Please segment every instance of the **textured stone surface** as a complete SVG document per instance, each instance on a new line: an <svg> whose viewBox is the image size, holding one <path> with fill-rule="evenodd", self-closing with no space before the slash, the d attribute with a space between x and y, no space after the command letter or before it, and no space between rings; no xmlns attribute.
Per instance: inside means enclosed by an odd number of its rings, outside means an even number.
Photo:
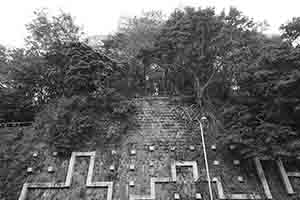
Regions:
<svg viewBox="0 0 300 200"><path fill-rule="evenodd" d="M54 166L56 170L51 174L42 172L31 175L28 180L36 184L25 183L22 192L28 194L28 199L48 200L53 199L107 199L110 194L113 200L164 199L174 199L174 194L178 193L181 199L195 199L197 194L201 194L203 199L209 199L206 173L202 149L202 143L198 128L189 129L185 126L185 122L177 117L172 111L175 105L166 99L155 98L157 99L140 99L136 101L138 108L136 114L137 126L130 128L118 144L113 144L89 150L96 151L93 163L93 178L86 178L91 176L91 156L90 152L78 154L75 162L75 157L69 161L76 163L70 168L68 159L62 160L57 157L46 158L45 166ZM243 162L239 165L233 165L233 158L228 159L222 156L228 149L220 151L210 147L216 144L218 135L212 127L205 127L205 136L211 177L215 177L213 183L214 199L251 199L264 197L273 198L268 182L270 178L265 176L269 171L262 168L262 163L258 160L254 160L249 166L253 174L242 170ZM297 171L287 170L286 176L297 175ZM46 188L68 188L63 190L44 189ZM213 160L219 160L219 165L213 165ZM135 170L130 170L129 164L135 165ZM244 177L244 182L239 182L238 176ZM72 179L68 174L69 170L73 172ZM134 182L134 187L130 187L130 181ZM98 188L100 181L103 187ZM154 151L149 148L155 146ZM194 150L189 149L194 145ZM114 170L109 169L114 165ZM136 151L133 155L132 150Z"/></svg>

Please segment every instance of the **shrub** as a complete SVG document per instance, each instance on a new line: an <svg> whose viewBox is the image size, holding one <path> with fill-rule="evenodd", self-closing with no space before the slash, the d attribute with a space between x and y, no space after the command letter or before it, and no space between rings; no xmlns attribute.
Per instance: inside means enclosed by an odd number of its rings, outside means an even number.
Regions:
<svg viewBox="0 0 300 200"><path fill-rule="evenodd" d="M39 113L36 118L36 127L41 135L45 137L49 144L55 147L58 151L67 153L81 147L91 141L92 136L96 136L101 138L103 142L119 137L127 128L128 122L128 118L132 112L134 107L130 102L108 102L105 100L112 99L104 95L103 98L79 96L73 96L71 97L62 97L46 106L44 110Z"/></svg>

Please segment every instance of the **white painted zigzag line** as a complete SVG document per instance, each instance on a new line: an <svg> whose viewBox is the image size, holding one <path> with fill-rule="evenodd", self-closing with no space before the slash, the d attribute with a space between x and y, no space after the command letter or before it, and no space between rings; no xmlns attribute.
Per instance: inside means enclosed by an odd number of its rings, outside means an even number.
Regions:
<svg viewBox="0 0 300 200"><path fill-rule="evenodd" d="M49 183L51 182L45 183L24 183L20 194L18 200L26 200L28 189L60 189L69 188L71 185L73 172L76 159L76 157L90 157L90 161L89 165L87 178L86 183L86 187L91 188L107 188L107 200L112 200L112 198L113 182L92 182L92 179L95 163L96 152L72 152L72 154L69 163L66 179L66 181L62 183Z"/></svg>
<svg viewBox="0 0 300 200"><path fill-rule="evenodd" d="M161 178L152 177L150 180L150 195L132 195L132 194L129 196L129 200L155 200L156 193L155 190L155 184L158 183L165 183L176 182L177 176L176 169L176 167L191 166L192 166L193 170L193 173L194 181L197 181L199 177L198 174L197 162L195 161L176 161L171 164L171 177L167 177Z"/></svg>
<svg viewBox="0 0 300 200"><path fill-rule="evenodd" d="M261 195L257 194L225 194L224 191L222 182L220 177L214 177L212 181L215 183L216 183L217 189L217 193L218 199L223 200L253 200L262 199Z"/></svg>
<svg viewBox="0 0 300 200"><path fill-rule="evenodd" d="M187 166L192 166L193 168L193 175L195 183L199 178L198 173L197 162L195 161L176 161L171 164L171 178L165 177L167 178L151 178L150 183L150 188L151 190L150 195L130 195L129 200L155 200L155 184L157 183L161 183L176 182L177 176L176 169L177 165L178 167ZM222 182L220 177L214 177L212 181L216 184L217 189L217 193L218 199L223 200L256 200L263 199L262 195L256 194L240 194L242 193L234 194L225 194ZM272 199L272 195L263 170L261 162L258 158L255 158L254 161L258 175L263 187L265 193L266 199Z"/></svg>

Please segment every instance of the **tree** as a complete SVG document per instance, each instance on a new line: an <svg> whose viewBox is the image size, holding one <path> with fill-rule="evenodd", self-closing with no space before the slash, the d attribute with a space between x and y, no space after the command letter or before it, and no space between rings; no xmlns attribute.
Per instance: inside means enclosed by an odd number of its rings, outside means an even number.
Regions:
<svg viewBox="0 0 300 200"><path fill-rule="evenodd" d="M63 12L59 15L50 18L45 10L40 10L35 12L36 18L30 23L26 25L29 35L26 39L27 45L27 49L18 49L12 50L10 54L11 60L10 64L11 80L18 85L19 88L27 91L29 98L34 99L35 105L41 105L50 99L55 98L62 94L61 89L63 83L62 80L63 73L65 73L65 66L61 65L53 65L48 59L47 55L49 55L61 48L67 43L78 42L81 36L80 29L74 22L73 18L70 15Z"/></svg>
<svg viewBox="0 0 300 200"><path fill-rule="evenodd" d="M294 17L291 21L286 24L281 25L280 30L281 28L282 34L282 38L288 41L288 42L292 44L299 45L300 27L300 17Z"/></svg>
<svg viewBox="0 0 300 200"><path fill-rule="evenodd" d="M111 59L102 53L96 51L85 44L79 43L69 43L64 45L57 49L47 56L48 63L62 70L61 72L52 74L54 79L57 77L62 84L53 84L61 87L58 91L60 92L57 98L51 100L47 105L43 106L43 110L38 113L37 122L39 131L46 137L48 141L60 151L68 153L78 147L86 141L89 140L92 135L96 135L104 141L121 135L126 127L122 125L119 131L111 135L110 131L102 131L108 126L103 124L102 119L113 119L108 121L119 122L126 121L129 114L132 108L131 104L121 101L127 98L122 96L113 83L122 78L122 65Z"/></svg>
<svg viewBox="0 0 300 200"><path fill-rule="evenodd" d="M164 24L163 28L159 35L154 48L144 51L144 59L154 58L162 66L164 66L171 71L178 72L183 70L187 73L189 73L191 78L195 96L196 96L199 104L203 103L205 91L210 84L214 81L216 77L223 77L223 81L231 82L233 79L233 68L230 69L229 58L234 52L236 47L245 45L244 39L245 35L249 35L256 28L256 24L236 9L232 7L227 16L224 12L219 15L216 14L214 8L196 9L188 7L183 10L175 10Z"/></svg>
<svg viewBox="0 0 300 200"><path fill-rule="evenodd" d="M53 53L62 46L73 41L79 41L81 36L80 29L74 22L73 18L70 15L63 12L57 16L49 17L45 10L35 11L36 18L30 23L26 25L29 35L26 39L27 48L13 49L8 50L1 48L0 55L1 75L0 80L5 78L6 83L4 83L10 87L2 90L2 99L6 98L6 101L1 102L0 106L4 108L7 107L11 108L9 112L4 112L10 116L5 120L32 120L34 113L38 111L40 107L51 99L57 98L62 94L61 90L63 82L62 81L62 73L64 73L64 66L52 65L47 58L47 55ZM18 114L11 115L11 109L15 110ZM24 111L24 117L22 117L22 111ZM25 117L25 115L31 117Z"/></svg>
<svg viewBox="0 0 300 200"><path fill-rule="evenodd" d="M56 16L49 17L47 11L44 9L40 10L33 12L36 16L34 20L26 25L27 31L29 32L29 36L26 39L26 43L28 47L35 51L39 53L44 53L51 50L51 48L55 48L55 46L59 46L64 43L71 42L78 42L81 38L83 32L81 32L80 27L76 25L73 18L70 14L63 12Z"/></svg>
<svg viewBox="0 0 300 200"><path fill-rule="evenodd" d="M139 56L138 56L141 49L147 49L152 48L161 29L164 23L164 17L161 11L151 11L145 12L139 17L121 17L118 30L116 34L112 35L106 40L104 42L105 53L111 57L128 64L128 67L126 75L124 74L127 78L127 84L122 84L127 86L128 90L135 90L136 92L141 88L141 84L145 78L145 72L147 66L143 65Z"/></svg>
<svg viewBox="0 0 300 200"><path fill-rule="evenodd" d="M299 47L293 47L288 43L283 41L279 42L274 40L264 44L260 51L261 56L256 60L254 64L248 66L236 76L239 88L231 102L224 110L224 120L225 127L228 131L227 142L237 146L236 151L242 158L249 158L254 156L275 158L279 156L289 156L287 157L297 156L297 152L300 148L299 133L299 105L300 101L299 97L299 87L297 86L300 82L299 60L300 56L299 52Z"/></svg>
<svg viewBox="0 0 300 200"><path fill-rule="evenodd" d="M111 36L111 40L110 46L119 50L121 54L123 54L126 59L132 59L136 57L141 49L152 48L154 44L156 36L157 36L164 22L163 14L159 11L151 11L147 12L143 12L140 17L121 17L119 26L118 30L116 34ZM110 43L105 43L108 44Z"/></svg>

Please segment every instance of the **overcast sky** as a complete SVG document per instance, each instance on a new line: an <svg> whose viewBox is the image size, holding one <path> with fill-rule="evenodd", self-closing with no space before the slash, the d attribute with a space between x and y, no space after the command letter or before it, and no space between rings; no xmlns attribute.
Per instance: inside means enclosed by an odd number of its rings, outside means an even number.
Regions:
<svg viewBox="0 0 300 200"><path fill-rule="evenodd" d="M262 21L267 20L271 26L268 33L278 33L278 27L289 20L293 17L300 16L300 0L79 0L2 0L0 7L0 23L1 27L0 34L0 44L12 47L22 47L24 44L24 38L26 34L25 24L31 21L33 17L33 11L39 8L48 8L53 15L60 10L71 13L75 18L75 22L84 28L84 32L89 35L106 34L111 33L117 29L118 23L119 16L130 16L139 15L142 11L153 10L160 10L167 14L171 12L176 8L182 8L186 6L204 7L209 6L214 6L219 11L223 9L232 6L236 7L244 13L258 21Z"/></svg>

